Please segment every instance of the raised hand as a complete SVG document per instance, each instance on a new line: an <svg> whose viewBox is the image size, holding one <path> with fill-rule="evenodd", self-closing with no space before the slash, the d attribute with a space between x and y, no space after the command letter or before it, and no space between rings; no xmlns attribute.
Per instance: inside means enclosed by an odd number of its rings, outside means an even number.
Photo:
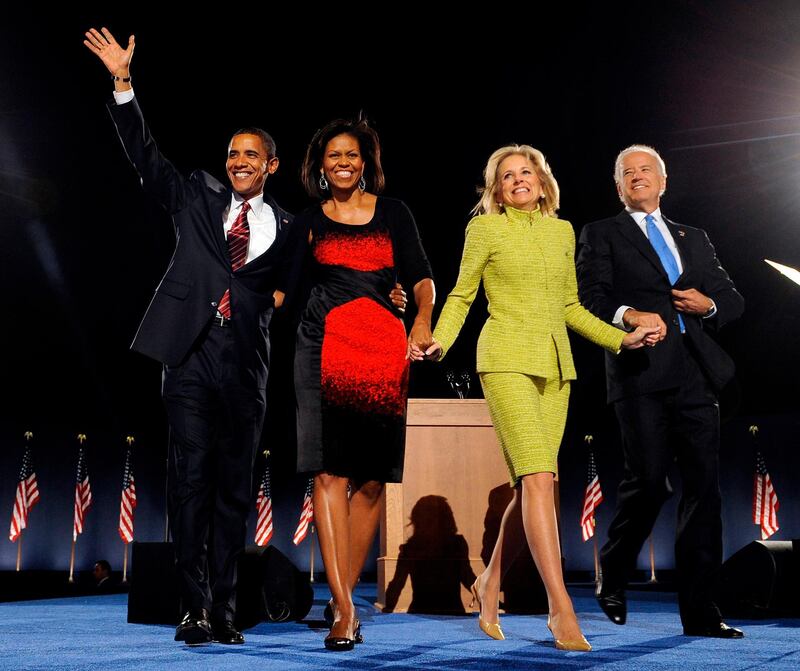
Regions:
<svg viewBox="0 0 800 671"><path fill-rule="evenodd" d="M127 49L124 49L120 46L107 28L103 27L99 31L91 27L85 34L84 45L102 61L112 75L122 77L127 77L135 45L134 35L129 36Z"/></svg>

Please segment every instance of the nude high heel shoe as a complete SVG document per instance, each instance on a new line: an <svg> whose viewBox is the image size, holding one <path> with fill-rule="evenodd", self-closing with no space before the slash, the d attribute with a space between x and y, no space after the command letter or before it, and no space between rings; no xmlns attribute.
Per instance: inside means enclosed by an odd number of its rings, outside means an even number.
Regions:
<svg viewBox="0 0 800 671"><path fill-rule="evenodd" d="M499 623L489 623L484 621L481 616L481 600L478 591L478 582L480 578L478 576L470 589L472 596L471 608L477 606L479 614L479 626L481 630L491 638L497 640L506 640Z"/></svg>
<svg viewBox="0 0 800 671"><path fill-rule="evenodd" d="M587 652L593 650L591 645L583 635L579 639L561 640L556 638L552 630L550 622L550 617L548 616L547 626L553 636L556 648L560 650L569 651L582 651Z"/></svg>

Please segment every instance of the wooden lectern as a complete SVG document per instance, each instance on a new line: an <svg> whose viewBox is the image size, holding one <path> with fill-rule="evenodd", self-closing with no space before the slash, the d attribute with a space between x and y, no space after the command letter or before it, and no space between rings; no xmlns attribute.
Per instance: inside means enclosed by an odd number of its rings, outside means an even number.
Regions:
<svg viewBox="0 0 800 671"><path fill-rule="evenodd" d="M402 484L387 484L381 520L377 607L385 611L402 612L466 612L471 600L469 586L482 571L491 554L503 512L512 495L507 469L500 451L485 400L410 399L408 405L404 480Z"/></svg>

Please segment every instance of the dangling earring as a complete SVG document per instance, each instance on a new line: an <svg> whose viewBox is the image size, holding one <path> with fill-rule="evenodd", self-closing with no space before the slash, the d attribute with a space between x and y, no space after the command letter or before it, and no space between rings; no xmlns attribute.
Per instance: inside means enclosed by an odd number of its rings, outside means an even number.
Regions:
<svg viewBox="0 0 800 671"><path fill-rule="evenodd" d="M543 192L542 191L539 197L540 200L544 200L546 197L545 193Z"/></svg>
<svg viewBox="0 0 800 671"><path fill-rule="evenodd" d="M358 187L361 192L364 192L366 189L366 183L363 174L360 178L358 183Z"/></svg>
<svg viewBox="0 0 800 671"><path fill-rule="evenodd" d="M320 189L324 191L328 190L328 183L324 175L324 173L321 173L319 180L319 185Z"/></svg>

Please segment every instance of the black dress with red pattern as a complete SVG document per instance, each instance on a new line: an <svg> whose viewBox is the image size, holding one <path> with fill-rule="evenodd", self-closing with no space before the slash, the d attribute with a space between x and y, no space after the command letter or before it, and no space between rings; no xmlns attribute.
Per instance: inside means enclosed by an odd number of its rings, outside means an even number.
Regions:
<svg viewBox="0 0 800 671"><path fill-rule="evenodd" d="M398 482L402 479L409 366L405 356L407 339L404 324L388 298L398 276L409 294L415 283L432 275L412 215L403 202L382 197L377 200L374 217L364 225L345 225L326 217L320 205L309 209L294 220L299 229L312 231L311 251L313 258L314 285L297 332L295 363L295 386L297 401L298 472L327 472L359 481Z"/></svg>

